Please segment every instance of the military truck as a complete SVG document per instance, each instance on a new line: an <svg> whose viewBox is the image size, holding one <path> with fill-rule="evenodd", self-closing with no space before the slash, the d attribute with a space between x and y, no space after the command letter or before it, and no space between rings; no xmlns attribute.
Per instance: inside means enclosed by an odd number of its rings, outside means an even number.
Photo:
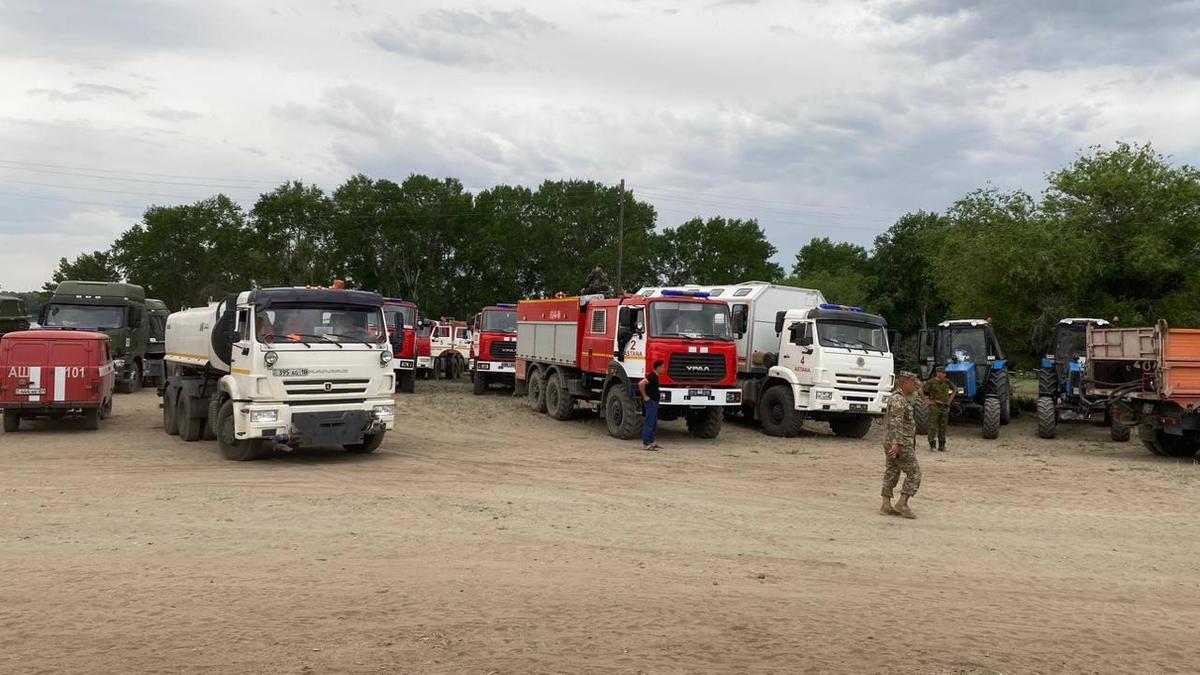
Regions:
<svg viewBox="0 0 1200 675"><path fill-rule="evenodd" d="M143 386L156 388L165 381L164 359L165 351L165 329L170 310L163 301L156 299L146 299L146 313L149 324L143 374Z"/></svg>
<svg viewBox="0 0 1200 675"><path fill-rule="evenodd" d="M29 315L25 301L19 297L9 296L0 296L0 335L15 331L28 330L30 326Z"/></svg>
<svg viewBox="0 0 1200 675"><path fill-rule="evenodd" d="M93 330L107 334L111 339L114 366L117 378L117 390L124 393L133 393L141 388L146 366L145 362L149 328L149 322L146 318L146 301L143 286L128 283L64 280L58 285L49 301L41 311L40 322L43 327L62 327Z"/></svg>

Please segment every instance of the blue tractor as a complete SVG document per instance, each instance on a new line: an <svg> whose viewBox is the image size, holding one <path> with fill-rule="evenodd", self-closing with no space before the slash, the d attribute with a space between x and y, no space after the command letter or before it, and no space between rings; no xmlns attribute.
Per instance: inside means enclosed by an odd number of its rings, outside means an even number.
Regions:
<svg viewBox="0 0 1200 675"><path fill-rule="evenodd" d="M1002 425L1008 424L1011 414L1011 389L1007 365L994 330L989 320L970 319L944 321L933 328L921 330L918 345L919 374L924 381L934 376L935 367L942 366L957 392L949 414L953 420L977 415L982 420L982 436L987 439L997 439ZM928 426L928 410L922 402L917 405L916 413L918 433L926 434Z"/></svg>
<svg viewBox="0 0 1200 675"><path fill-rule="evenodd" d="M1113 423L1112 404L1105 393L1099 392L1087 378L1087 336L1089 327L1107 328L1112 326L1107 320L1092 318L1066 318L1057 323L1052 330L1051 344L1041 363L1038 375L1039 393L1037 406L1038 420L1038 434L1043 438L1054 438L1060 421L1088 421L1101 417L1110 430L1112 439L1118 441L1129 441L1131 427Z"/></svg>

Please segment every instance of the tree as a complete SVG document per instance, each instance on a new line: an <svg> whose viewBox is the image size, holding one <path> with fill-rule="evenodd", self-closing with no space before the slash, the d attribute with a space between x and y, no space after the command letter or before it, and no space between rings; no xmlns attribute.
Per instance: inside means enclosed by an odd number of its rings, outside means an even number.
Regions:
<svg viewBox="0 0 1200 675"><path fill-rule="evenodd" d="M332 233L333 203L319 187L295 181L283 184L271 192L261 195L251 211L259 280L264 286L326 285L334 279L336 263L331 251L333 246Z"/></svg>
<svg viewBox="0 0 1200 675"><path fill-rule="evenodd" d="M871 282L869 275L869 255L864 247L854 244L842 242L834 243L828 238L814 238L797 253L791 276L784 282L789 285L817 289L831 302L855 306L868 305Z"/></svg>
<svg viewBox="0 0 1200 675"><path fill-rule="evenodd" d="M102 251L80 254L71 262L66 257L60 258L57 270L52 275L52 280L47 282L43 286L43 292L52 293L59 283L65 280L105 281L110 282L120 281L120 273L116 268L110 252Z"/></svg>
<svg viewBox="0 0 1200 675"><path fill-rule="evenodd" d="M703 220L697 217L673 229L669 227L663 231L660 270L666 284L677 285L696 283L709 284L727 284L750 280L777 281L783 276L782 267L770 260L778 251L766 238L756 220L727 219L719 217Z"/></svg>
<svg viewBox="0 0 1200 675"><path fill-rule="evenodd" d="M905 214L885 232L875 238L869 266L871 287L870 295L874 309L887 317L891 328L906 336L914 335L917 331L943 319L948 308L939 288L935 285L929 243L935 233L946 226L946 220L935 213L918 211Z"/></svg>

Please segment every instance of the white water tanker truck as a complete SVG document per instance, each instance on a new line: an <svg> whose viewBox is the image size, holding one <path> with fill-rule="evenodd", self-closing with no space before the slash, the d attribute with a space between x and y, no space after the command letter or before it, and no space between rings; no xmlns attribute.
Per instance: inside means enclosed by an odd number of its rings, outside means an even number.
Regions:
<svg viewBox="0 0 1200 675"><path fill-rule="evenodd" d="M189 441L216 439L225 458L244 462L275 450L288 450L303 446L342 446L350 452L371 453L379 447L387 430L393 429L395 376L382 306L383 298L374 292L304 287L258 289L228 296L219 302L170 314L165 332L167 376L162 388L164 429Z"/></svg>

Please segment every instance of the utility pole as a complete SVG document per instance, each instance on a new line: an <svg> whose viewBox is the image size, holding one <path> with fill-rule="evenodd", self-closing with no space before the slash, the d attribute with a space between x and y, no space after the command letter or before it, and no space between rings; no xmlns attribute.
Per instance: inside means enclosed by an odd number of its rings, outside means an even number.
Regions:
<svg viewBox="0 0 1200 675"><path fill-rule="evenodd" d="M623 268L623 241L624 219L625 191L625 179L620 179L619 193L618 228L618 259L617 264L616 291L618 294L623 292L623 282L622 278Z"/></svg>

